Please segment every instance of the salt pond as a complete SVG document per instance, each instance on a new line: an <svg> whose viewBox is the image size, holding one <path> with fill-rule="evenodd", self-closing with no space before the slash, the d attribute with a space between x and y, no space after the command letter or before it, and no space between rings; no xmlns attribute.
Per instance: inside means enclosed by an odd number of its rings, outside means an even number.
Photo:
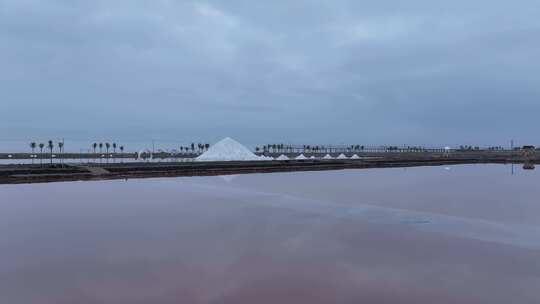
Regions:
<svg viewBox="0 0 540 304"><path fill-rule="evenodd" d="M512 176L509 166L491 165L395 169L359 170L115 181L82 182L0 186L0 303L335 303L540 303L540 267L540 192L538 171L518 171Z"/></svg>

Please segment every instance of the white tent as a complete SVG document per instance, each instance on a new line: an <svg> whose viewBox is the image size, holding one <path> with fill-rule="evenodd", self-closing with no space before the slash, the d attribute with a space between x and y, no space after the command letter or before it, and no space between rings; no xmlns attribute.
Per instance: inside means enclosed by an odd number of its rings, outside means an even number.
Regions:
<svg viewBox="0 0 540 304"><path fill-rule="evenodd" d="M315 159L317 158L313 155L309 158L311 159Z"/></svg>
<svg viewBox="0 0 540 304"><path fill-rule="evenodd" d="M294 159L299 160L305 160L308 158L306 157L302 154L301 154Z"/></svg>
<svg viewBox="0 0 540 304"><path fill-rule="evenodd" d="M351 159L360 159L360 157L356 154L354 154L354 155L349 158Z"/></svg>
<svg viewBox="0 0 540 304"><path fill-rule="evenodd" d="M247 148L238 142L228 137L224 139L213 145L204 153L195 159L198 161L249 161L262 160Z"/></svg>
<svg viewBox="0 0 540 304"><path fill-rule="evenodd" d="M339 159L348 159L347 156L342 153L336 158Z"/></svg>
<svg viewBox="0 0 540 304"><path fill-rule="evenodd" d="M334 159L331 155L327 154L322 158L325 159Z"/></svg>
<svg viewBox="0 0 540 304"><path fill-rule="evenodd" d="M288 159L290 158L285 155L281 154L280 156L275 159L278 160L290 160Z"/></svg>

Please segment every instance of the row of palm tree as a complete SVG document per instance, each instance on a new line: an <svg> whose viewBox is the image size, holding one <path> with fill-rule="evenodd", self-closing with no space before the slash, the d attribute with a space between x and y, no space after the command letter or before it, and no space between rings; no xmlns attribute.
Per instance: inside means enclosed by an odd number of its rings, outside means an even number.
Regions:
<svg viewBox="0 0 540 304"><path fill-rule="evenodd" d="M40 163L42 166L43 162L43 150L46 146L49 149L50 153L50 162L52 165L53 161L53 153L55 145L54 144L53 140L47 140L47 145L44 143L40 143L32 142L29 144L32 151L32 154L34 154L36 149L39 148L40 150ZM64 149L64 142L62 141L57 142L58 147L58 151L59 153L63 153ZM32 158L32 163L34 162L34 158Z"/></svg>
<svg viewBox="0 0 540 304"><path fill-rule="evenodd" d="M194 144L196 143L191 143L191 145L187 146L180 146L179 149L181 153L191 153L201 153L206 151L210 148L210 144L206 143L202 143Z"/></svg>
<svg viewBox="0 0 540 304"><path fill-rule="evenodd" d="M116 153L116 149L119 148L119 149L122 154L124 150L124 146L118 146L117 143L113 142L112 144L108 142L103 143L103 142L98 143L94 142L92 145L93 151L95 155L96 151L96 150L99 146L99 153L103 153L102 152L104 146L106 149L106 153L109 153L110 148L112 147L113 151L113 153Z"/></svg>
<svg viewBox="0 0 540 304"><path fill-rule="evenodd" d="M424 152L430 150L444 150L442 149L430 149L420 146L375 146L353 145L344 146L344 145L337 146L313 145L302 145L269 144L261 146L257 146L255 149L256 152L269 153L330 153L353 152ZM496 146L493 150L497 150Z"/></svg>
<svg viewBox="0 0 540 304"><path fill-rule="evenodd" d="M364 146L357 145L353 145L345 147L341 146L341 147L328 146L320 145L305 145L299 146L280 144L268 144L261 147L255 147L256 152L279 153L322 153L345 152L360 151L364 150Z"/></svg>
<svg viewBox="0 0 540 304"><path fill-rule="evenodd" d="M103 153L103 148L105 148L107 155L108 155L111 148L115 158L112 160L115 161L116 159L116 155L117 147L120 151L120 153L123 153L125 149L123 145L119 146L116 142L111 143L107 142L103 143L103 142L96 143L98 142L95 142L91 145L93 150L94 154L96 154L96 149L99 148L99 154ZM107 156L107 163L109 158ZM100 160L101 162L101 157Z"/></svg>

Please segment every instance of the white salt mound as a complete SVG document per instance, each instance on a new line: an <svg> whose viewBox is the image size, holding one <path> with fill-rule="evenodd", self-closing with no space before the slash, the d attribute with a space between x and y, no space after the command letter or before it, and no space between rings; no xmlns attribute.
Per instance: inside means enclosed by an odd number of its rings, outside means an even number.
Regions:
<svg viewBox="0 0 540 304"><path fill-rule="evenodd" d="M331 155L327 154L322 158L325 159L333 159L333 157Z"/></svg>
<svg viewBox="0 0 540 304"><path fill-rule="evenodd" d="M356 154L353 155L353 157L352 155L350 159L360 159L360 157Z"/></svg>
<svg viewBox="0 0 540 304"><path fill-rule="evenodd" d="M302 154L301 154L294 159L299 160L305 160L308 158L306 157Z"/></svg>
<svg viewBox="0 0 540 304"><path fill-rule="evenodd" d="M347 156L342 153L336 158L339 159L348 159Z"/></svg>
<svg viewBox="0 0 540 304"><path fill-rule="evenodd" d="M286 156L282 154L280 156L275 159L278 160L289 160L289 157Z"/></svg>
<svg viewBox="0 0 540 304"><path fill-rule="evenodd" d="M316 159L316 157L312 155L310 158L311 159Z"/></svg>
<svg viewBox="0 0 540 304"><path fill-rule="evenodd" d="M212 146L203 154L196 158L197 161L249 161L262 160L247 148L238 142L231 138L227 137Z"/></svg>

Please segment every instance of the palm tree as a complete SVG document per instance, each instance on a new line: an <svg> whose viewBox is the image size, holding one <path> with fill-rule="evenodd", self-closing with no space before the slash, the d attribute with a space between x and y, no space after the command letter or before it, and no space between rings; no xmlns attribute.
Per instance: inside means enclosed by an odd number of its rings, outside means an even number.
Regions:
<svg viewBox="0 0 540 304"><path fill-rule="evenodd" d="M44 143L40 143L39 145L40 151L40 165L42 165L43 155L43 150L45 146L45 144Z"/></svg>
<svg viewBox="0 0 540 304"><path fill-rule="evenodd" d="M92 145L93 150L93 154L95 154L91 157L94 159L95 159L96 150L98 145L95 141Z"/></svg>
<svg viewBox="0 0 540 304"><path fill-rule="evenodd" d="M98 144L99 150L100 155L99 156L100 162L101 164L103 157L102 159L103 155L102 156L103 143L101 142Z"/></svg>
<svg viewBox="0 0 540 304"><path fill-rule="evenodd" d="M121 146L119 147L121 154L123 154L124 148L124 146ZM123 158L121 158L122 163L123 162Z"/></svg>
<svg viewBox="0 0 540 304"><path fill-rule="evenodd" d="M117 145L114 141L114 143L112 143L113 153L114 157L113 160L115 163L116 159L116 151Z"/></svg>
<svg viewBox="0 0 540 304"><path fill-rule="evenodd" d="M32 156L31 154L32 161L32 165L34 162L34 152L37 146L36 142L31 142L30 145L31 151L32 149Z"/></svg>
<svg viewBox="0 0 540 304"><path fill-rule="evenodd" d="M52 155L54 147L54 144L52 140L49 140L48 143L48 147L50 151L50 160L51 164L53 163L53 159Z"/></svg>
<svg viewBox="0 0 540 304"><path fill-rule="evenodd" d="M61 159L62 164L63 162L63 154L62 156L63 149L64 143L62 142L58 142L59 153L62 154L60 155Z"/></svg>
<svg viewBox="0 0 540 304"><path fill-rule="evenodd" d="M106 150L106 154L107 152L106 157L107 157L106 160L108 164L109 160L109 155L110 143L106 142L105 144Z"/></svg>

